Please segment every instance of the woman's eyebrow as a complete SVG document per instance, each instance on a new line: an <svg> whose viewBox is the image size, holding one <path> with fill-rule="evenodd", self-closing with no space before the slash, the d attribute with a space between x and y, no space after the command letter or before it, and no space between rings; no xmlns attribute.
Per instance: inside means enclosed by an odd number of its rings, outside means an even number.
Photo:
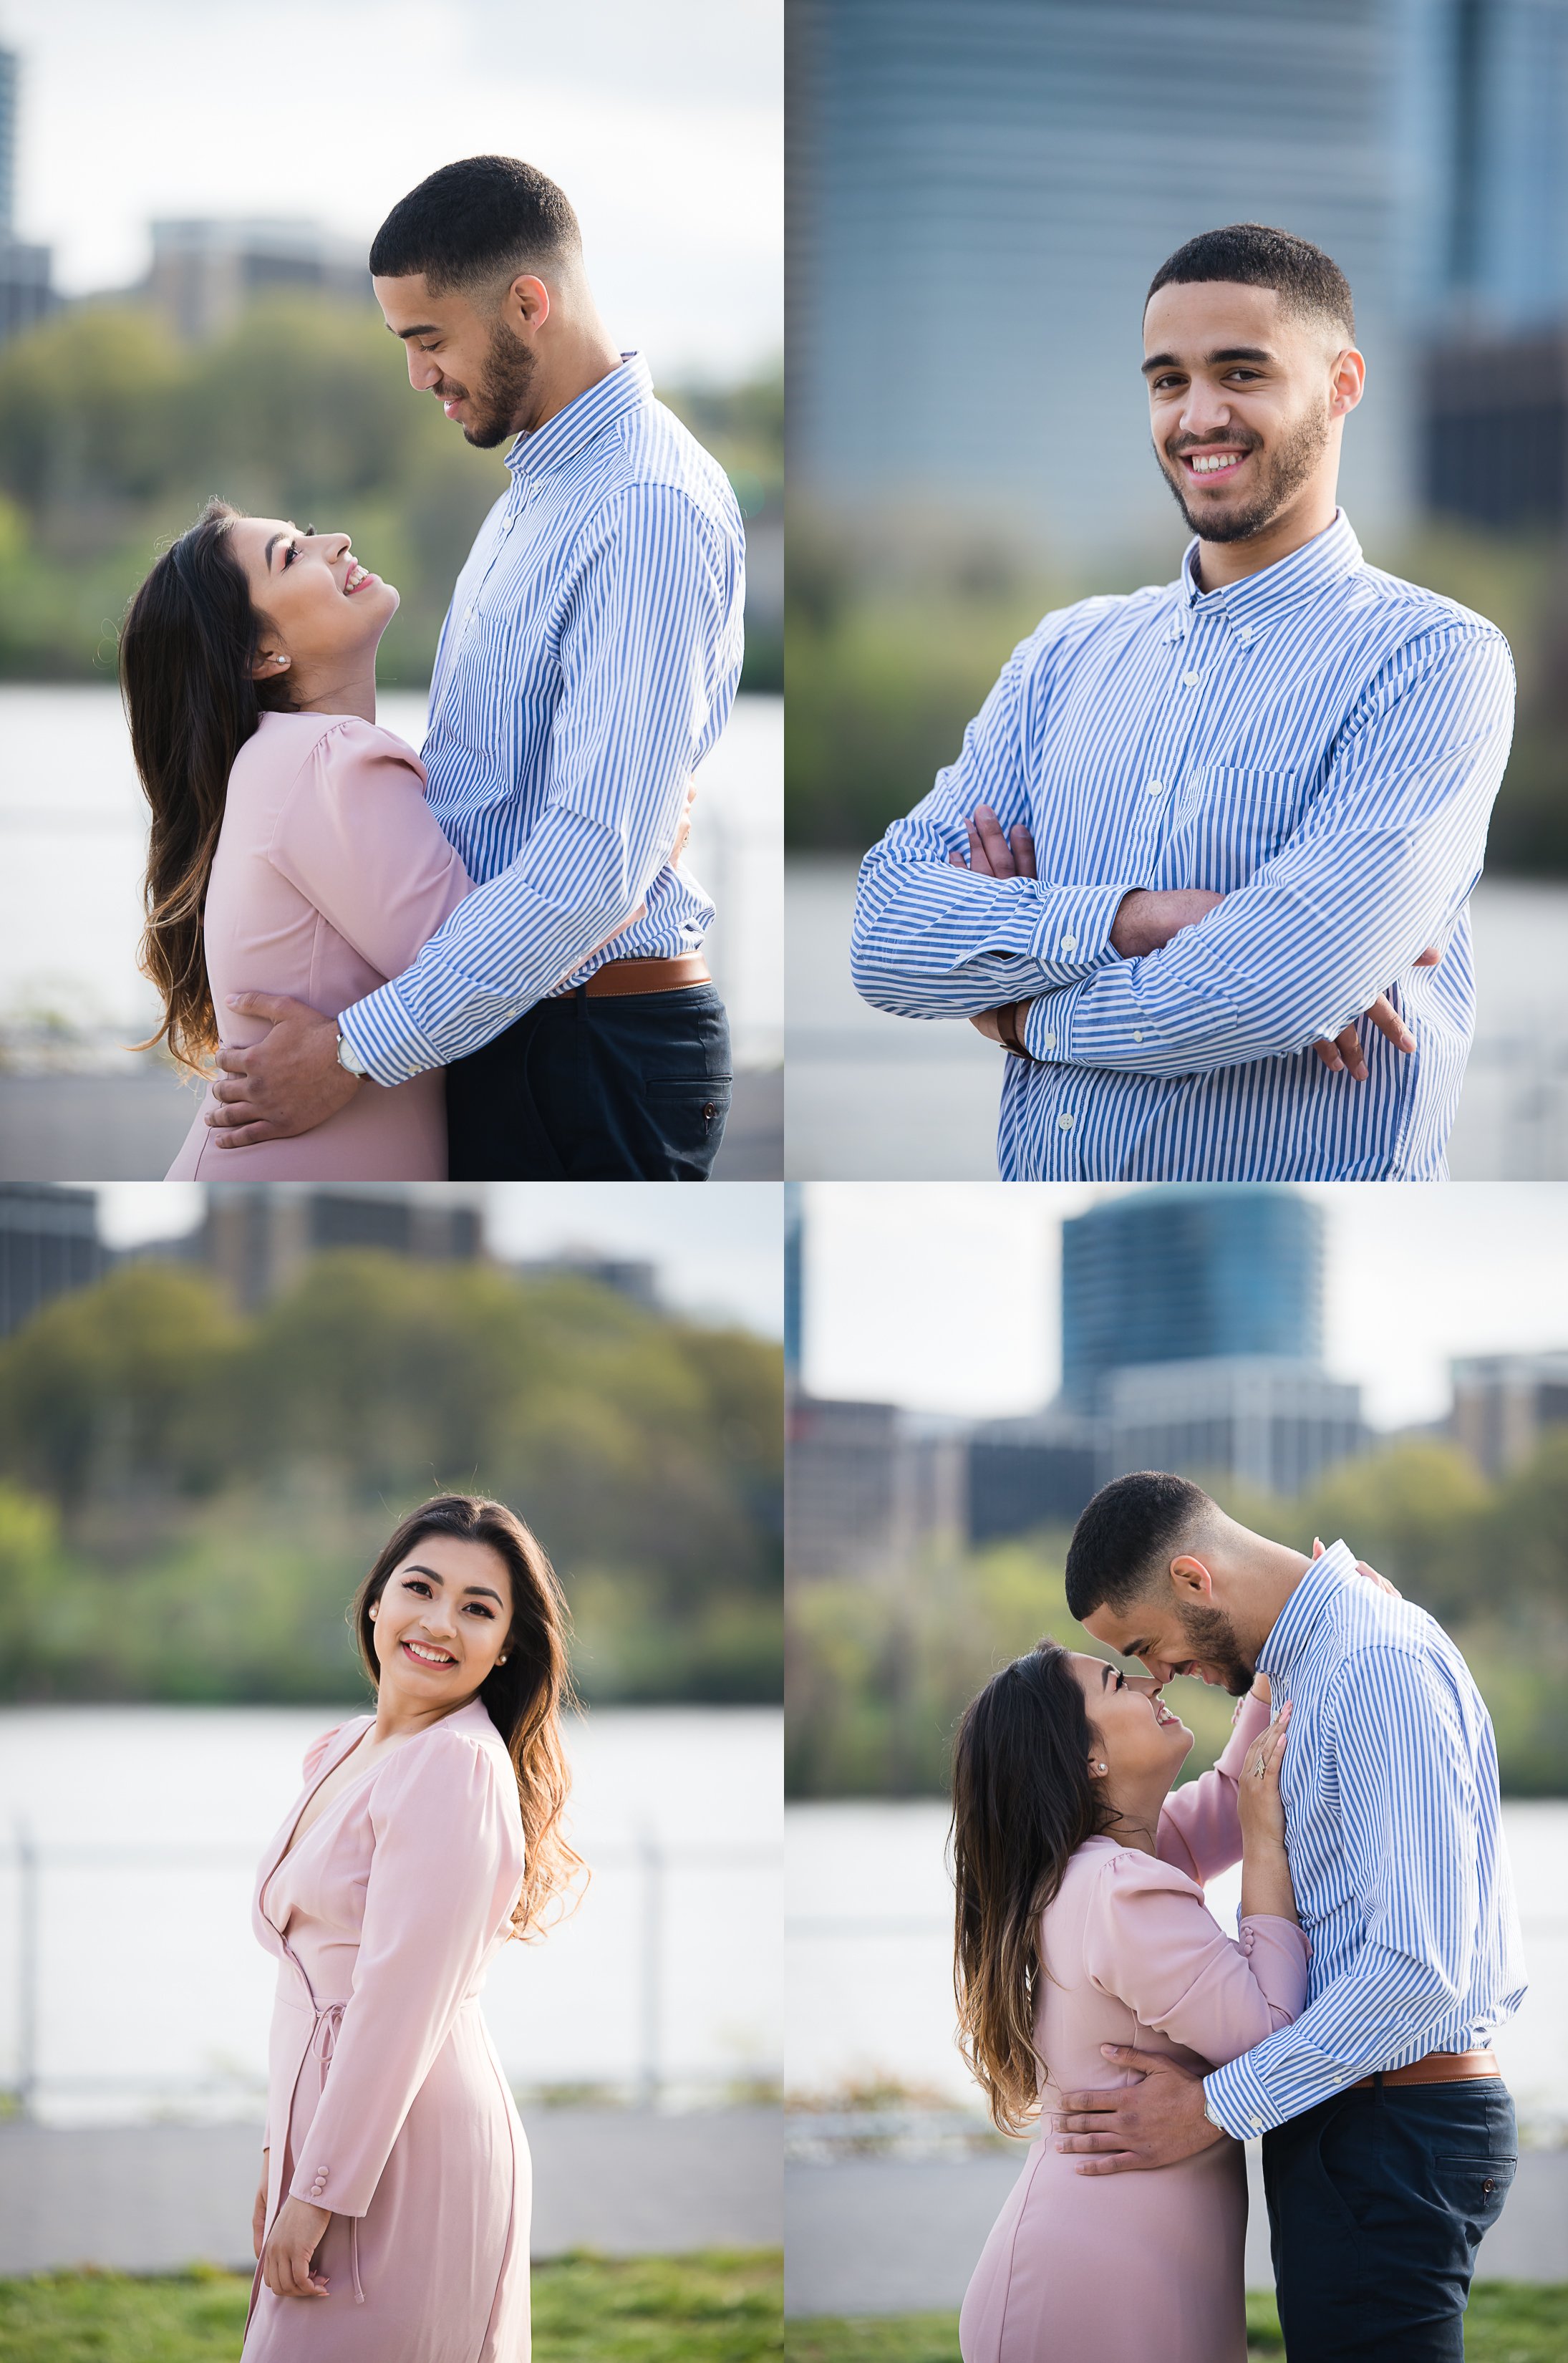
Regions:
<svg viewBox="0 0 1568 2363"><path fill-rule="evenodd" d="M290 526L286 533L278 533L270 538L266 545L264 554L264 570L270 571L273 550L279 542L293 533L297 529Z"/></svg>
<svg viewBox="0 0 1568 2363"><path fill-rule="evenodd" d="M1102 1661L1102 1691L1108 1684L1111 1670L1108 1661Z"/></svg>

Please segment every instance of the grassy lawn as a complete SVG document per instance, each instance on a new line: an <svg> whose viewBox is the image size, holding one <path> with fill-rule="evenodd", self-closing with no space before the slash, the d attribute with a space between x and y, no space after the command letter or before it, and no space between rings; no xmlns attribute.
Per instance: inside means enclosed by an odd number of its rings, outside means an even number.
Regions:
<svg viewBox="0 0 1568 2363"><path fill-rule="evenodd" d="M959 2363L956 2314L917 2314L843 2319L796 2319L786 2324L785 2353L789 2363ZM1465 2363L1562 2363L1568 2353L1568 2287L1477 2281L1472 2291L1465 2332ZM1272 2297L1253 2294L1248 2300L1249 2356L1282 2358L1284 2347Z"/></svg>
<svg viewBox="0 0 1568 2363"><path fill-rule="evenodd" d="M780 2258L767 2251L621 2261L579 2255L534 2268L534 2363L759 2363L783 2355ZM6 2363L237 2363L248 2300L249 2280L202 2268L182 2275L146 2279L105 2273L71 2273L0 2282L0 2357Z"/></svg>

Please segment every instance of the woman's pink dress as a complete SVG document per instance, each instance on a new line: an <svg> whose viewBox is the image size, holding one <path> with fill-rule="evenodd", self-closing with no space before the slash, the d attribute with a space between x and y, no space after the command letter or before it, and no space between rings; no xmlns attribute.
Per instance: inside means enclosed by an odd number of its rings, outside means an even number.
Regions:
<svg viewBox="0 0 1568 2363"><path fill-rule="evenodd" d="M1308 1945L1295 1923L1262 1915L1243 1921L1239 1942L1223 1936L1203 1902L1201 1881L1241 1858L1234 1786L1248 1746L1268 1722L1267 1709L1248 1699L1216 1769L1174 1793L1160 1818L1158 1859L1103 1837L1088 1841L1073 1857L1042 1925L1045 1980L1035 2025L1035 2046L1049 2071L1039 2080L1045 2126L988 2238L965 2299L959 2328L962 2363L1245 2363L1243 2257L1247 2201L1243 2150L1229 2138L1168 2168L1104 2176L1080 2176L1075 2157L1055 2151L1048 2121L1063 2091L1131 2082L1099 2055L1101 2043L1132 2047L1208 2069L1253 2047L1297 2015L1306 1996Z"/></svg>
<svg viewBox="0 0 1568 2363"><path fill-rule="evenodd" d="M257 1935L280 1963L270 2051L268 2231L288 2193L333 2211L314 2268L331 2281L328 2296L279 2298L256 2279L242 2363L526 2363L530 2346L528 2279L531 2177L525 2136L478 2002L486 1966L507 1935L525 1869L517 1780L501 1737L477 1701L402 1744L334 1797L291 1849L290 1836L313 1791L373 1725L368 1715L338 1726L306 1751L304 1790L262 1859L253 1910Z"/></svg>
<svg viewBox="0 0 1568 2363"><path fill-rule="evenodd" d="M266 1037L268 1023L227 1010L226 997L238 990L285 994L333 1017L406 969L470 889L469 874L425 802L425 771L414 752L391 732L355 717L266 713L233 766L205 904L204 940L209 982L224 1041L247 1046ZM165 1179L444 1181L447 1171L443 1070L432 1069L391 1090L366 1082L345 1106L315 1129L292 1138L225 1150L204 1121L209 1093Z"/></svg>

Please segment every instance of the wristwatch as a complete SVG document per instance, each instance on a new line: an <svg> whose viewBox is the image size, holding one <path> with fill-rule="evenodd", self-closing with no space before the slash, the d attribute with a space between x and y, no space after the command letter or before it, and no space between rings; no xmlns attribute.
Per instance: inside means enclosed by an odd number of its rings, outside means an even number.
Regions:
<svg viewBox="0 0 1568 2363"><path fill-rule="evenodd" d="M339 1065L356 1078L364 1079L369 1077L370 1071L339 1026L337 1033L337 1055Z"/></svg>

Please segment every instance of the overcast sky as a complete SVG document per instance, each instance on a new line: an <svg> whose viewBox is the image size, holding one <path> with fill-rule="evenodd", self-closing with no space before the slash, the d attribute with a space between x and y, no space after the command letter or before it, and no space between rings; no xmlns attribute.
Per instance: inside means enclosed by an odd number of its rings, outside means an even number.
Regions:
<svg viewBox="0 0 1568 2363"><path fill-rule="evenodd" d="M434 167L466 154L498 151L525 156L563 184L582 222L589 266L611 334L647 352L657 375L732 378L782 348L782 0L282 0L264 7L201 0L0 0L0 42L22 55L17 235L54 246L56 282L73 294L128 283L146 269L151 216L223 215L307 216L365 243L392 204Z"/></svg>
<svg viewBox="0 0 1568 2363"><path fill-rule="evenodd" d="M484 1199L491 1250L507 1259L542 1256L568 1247L652 1259L658 1268L664 1299L680 1310L778 1337L782 1330L782 1184L759 1182L694 1189L673 1183L497 1184L449 1193ZM100 1230L113 1246L189 1230L201 1219L202 1186L178 1183L99 1184Z"/></svg>
<svg viewBox="0 0 1568 2363"><path fill-rule="evenodd" d="M977 1415L1011 1414L1037 1408L1059 1384L1059 1223L1109 1193L1089 1186L818 1183L807 1187L806 1381L818 1392ZM1512 1348L1568 1348L1568 1189L1560 1184L1309 1185L1327 1208L1326 1361L1334 1373L1362 1382L1366 1414L1379 1426L1430 1420L1447 1411L1449 1356Z"/></svg>

